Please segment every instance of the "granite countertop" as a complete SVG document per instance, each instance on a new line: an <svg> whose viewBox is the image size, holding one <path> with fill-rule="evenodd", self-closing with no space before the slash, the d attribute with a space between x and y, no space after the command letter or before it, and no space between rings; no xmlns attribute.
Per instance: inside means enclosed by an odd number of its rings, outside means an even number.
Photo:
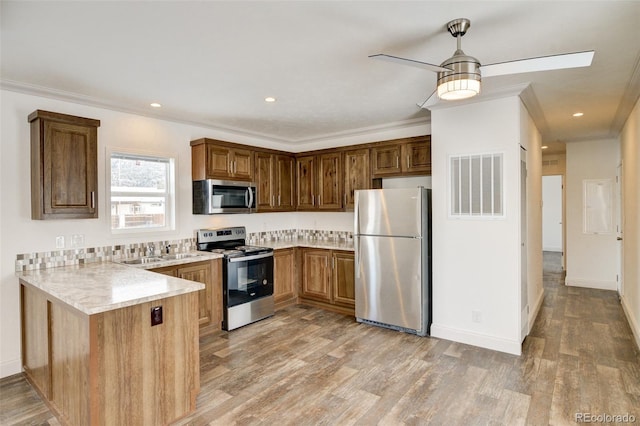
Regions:
<svg viewBox="0 0 640 426"><path fill-rule="evenodd" d="M274 250L281 249L298 247L317 248L322 249L337 250L354 251L353 240L343 240L345 239L338 240L332 239L328 240L308 239L299 238L301 239L285 240L258 241L251 244L260 246L273 248Z"/></svg>
<svg viewBox="0 0 640 426"><path fill-rule="evenodd" d="M205 288L203 284L152 272L111 262L94 263L20 272L15 273L17 277L26 283L43 291L56 299L88 315L96 314L142 303L201 290Z"/></svg>

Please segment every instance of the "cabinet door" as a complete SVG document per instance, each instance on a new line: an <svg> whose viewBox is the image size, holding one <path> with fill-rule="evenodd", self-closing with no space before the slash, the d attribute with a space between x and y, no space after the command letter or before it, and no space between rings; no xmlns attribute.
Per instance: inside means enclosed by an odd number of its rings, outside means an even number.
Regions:
<svg viewBox="0 0 640 426"><path fill-rule="evenodd" d="M295 260L294 249L289 249L274 250L274 301L276 305L279 303L288 301L293 299L296 297L295 274Z"/></svg>
<svg viewBox="0 0 640 426"><path fill-rule="evenodd" d="M315 195L316 188L315 165L315 156L306 156L302 157L298 157L296 161L297 189L297 209L311 209L315 208L316 202Z"/></svg>
<svg viewBox="0 0 640 426"><path fill-rule="evenodd" d="M169 267L165 267L150 269L150 271L170 276L175 277L177 277L177 267L175 266L167 266Z"/></svg>
<svg viewBox="0 0 640 426"><path fill-rule="evenodd" d="M233 163L231 176L235 178L240 179L252 180L253 175L252 162L252 151L248 150L234 149L232 159Z"/></svg>
<svg viewBox="0 0 640 426"><path fill-rule="evenodd" d="M342 188L341 181L342 177L341 168L341 153L332 153L330 154L324 154L319 156L318 166L318 195L317 206L321 209L338 209L342 208Z"/></svg>
<svg viewBox="0 0 640 426"><path fill-rule="evenodd" d="M210 324L212 320L212 276L211 265L210 261L205 263L189 264L189 266L180 267L177 271L177 277L180 278L205 284L205 289L198 291L199 305L199 315L198 313L199 323L201 326Z"/></svg>
<svg viewBox="0 0 640 426"><path fill-rule="evenodd" d="M63 215L69 218L98 218L97 199L97 132L95 128L78 125L45 121L44 126L43 157L43 177L42 188L44 216L51 215Z"/></svg>
<svg viewBox="0 0 640 426"><path fill-rule="evenodd" d="M258 211L271 211L276 204L275 201L275 187L273 165L273 155L267 153L257 152L255 157L256 169L255 174L257 189L257 205Z"/></svg>
<svg viewBox="0 0 640 426"><path fill-rule="evenodd" d="M293 157L284 155L275 155L275 173L277 185L277 190L275 190L276 204L279 210L292 211L295 206L295 160Z"/></svg>
<svg viewBox="0 0 640 426"><path fill-rule="evenodd" d="M331 301L331 292L329 267L330 255L330 251L324 250L305 249L302 254L303 264L302 284L301 291L301 296L306 298L329 302Z"/></svg>
<svg viewBox="0 0 640 426"><path fill-rule="evenodd" d="M347 151L345 155L344 205L345 209L354 209L354 191L360 189L367 189L371 188L369 149L359 149L361 150Z"/></svg>
<svg viewBox="0 0 640 426"><path fill-rule="evenodd" d="M232 176L232 152L227 148L210 144L206 144L206 178L227 178Z"/></svg>
<svg viewBox="0 0 640 426"><path fill-rule="evenodd" d="M355 281L354 258L354 253L350 252L334 251L332 256L333 276L333 300L335 304L351 307L355 307Z"/></svg>
<svg viewBox="0 0 640 426"><path fill-rule="evenodd" d="M431 174L431 161L430 138L423 141L410 142L404 145L404 153L403 157L404 161L404 171L409 172L422 172L427 174Z"/></svg>
<svg viewBox="0 0 640 426"><path fill-rule="evenodd" d="M397 144L394 145L390 145L375 147L371 149L372 172L372 177L376 178L401 173L400 155L402 154L401 149L401 145Z"/></svg>

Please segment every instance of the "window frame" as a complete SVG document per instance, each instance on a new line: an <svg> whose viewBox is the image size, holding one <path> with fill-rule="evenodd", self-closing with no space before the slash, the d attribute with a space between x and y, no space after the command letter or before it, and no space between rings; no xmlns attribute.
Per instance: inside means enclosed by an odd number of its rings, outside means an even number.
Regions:
<svg viewBox="0 0 640 426"><path fill-rule="evenodd" d="M129 236L168 233L175 233L176 229L177 201L176 181L178 160L175 153L152 151L135 150L124 148L108 147L106 154L106 215L109 229L111 234L115 236L120 236L124 235ZM128 192L116 191L112 191L111 172L111 162L114 155L143 160L154 160L168 163L167 178L167 187L165 192L159 193L150 193L142 191L137 192L135 191ZM136 227L120 229L116 229L112 228L112 217L111 210L113 196L117 197L138 196L155 197L166 197L165 214L165 225L156 227Z"/></svg>

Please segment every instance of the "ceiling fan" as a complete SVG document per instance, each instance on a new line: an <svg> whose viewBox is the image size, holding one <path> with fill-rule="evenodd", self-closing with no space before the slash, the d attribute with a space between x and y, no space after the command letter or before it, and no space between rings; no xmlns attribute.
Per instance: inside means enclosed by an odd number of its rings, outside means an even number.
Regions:
<svg viewBox="0 0 640 426"><path fill-rule="evenodd" d="M447 29L451 35L457 39L457 48L453 55L438 66L430 63L384 54L376 54L368 56L372 58L417 67L437 72L437 88L432 95L419 106L423 109L434 104L436 92L438 98L444 100L456 100L469 98L480 93L481 78L512 74L582 67L590 66L594 55L594 50L587 51L521 59L485 65L481 65L478 59L467 55L461 50L461 39L470 27L470 20L465 18L458 18L447 23Z"/></svg>

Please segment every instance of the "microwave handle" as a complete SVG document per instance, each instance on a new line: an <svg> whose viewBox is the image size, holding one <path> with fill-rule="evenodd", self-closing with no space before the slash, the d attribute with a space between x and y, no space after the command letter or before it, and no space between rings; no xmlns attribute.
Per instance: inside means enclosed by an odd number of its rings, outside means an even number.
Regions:
<svg viewBox="0 0 640 426"><path fill-rule="evenodd" d="M247 187L247 192L245 195L245 200L247 200L247 193L248 195L248 202L246 206L247 208L251 208L251 207L253 204L253 191L251 187L249 187L248 189Z"/></svg>

